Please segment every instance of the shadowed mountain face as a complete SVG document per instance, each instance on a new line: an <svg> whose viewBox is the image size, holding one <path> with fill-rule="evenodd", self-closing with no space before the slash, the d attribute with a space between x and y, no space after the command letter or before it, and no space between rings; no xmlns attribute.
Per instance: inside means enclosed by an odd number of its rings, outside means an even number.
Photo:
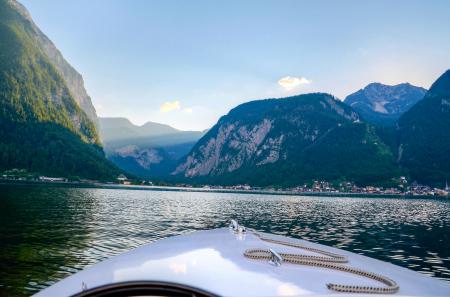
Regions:
<svg viewBox="0 0 450 297"><path fill-rule="evenodd" d="M118 169L105 159L94 124L79 105L65 80L65 76L61 73L43 48L53 44L36 27L23 7L14 0L0 0L0 156L0 169L22 168L49 175L78 176L97 179L110 178L117 173ZM43 44L41 39L46 39L47 43ZM60 61L61 65L68 62ZM63 59L59 53L59 59Z"/></svg>
<svg viewBox="0 0 450 297"><path fill-rule="evenodd" d="M216 125L203 137L197 143L188 156L184 158L172 175L182 176L190 180L194 180L225 184L248 183L255 185L296 185L317 178L331 180L347 177L361 183L388 180L397 173L393 155L377 136L371 126L361 122L357 113L351 108L330 95L318 93L297 96L281 99L272 99L249 102L236 107L220 119Z"/></svg>
<svg viewBox="0 0 450 297"><path fill-rule="evenodd" d="M400 164L409 169L412 178L423 183L444 185L445 181L450 180L450 70L447 70L431 87L423 99L401 117L398 122L400 139L399 152L398 151Z"/></svg>
<svg viewBox="0 0 450 297"><path fill-rule="evenodd" d="M378 126L387 126L394 125L400 116L407 111L420 100L424 97L426 90L422 88L411 85L407 83L391 86L378 83L372 83L360 90L346 97L344 102L349 105L360 114L363 120Z"/></svg>
<svg viewBox="0 0 450 297"><path fill-rule="evenodd" d="M195 143L204 133L199 131L181 131L167 125L152 122L148 122L141 126L134 125L128 119L122 118L99 118L100 130L101 137L105 146L105 151L109 159L119 167L138 176L149 178L167 176L173 171L179 159L188 153Z"/></svg>

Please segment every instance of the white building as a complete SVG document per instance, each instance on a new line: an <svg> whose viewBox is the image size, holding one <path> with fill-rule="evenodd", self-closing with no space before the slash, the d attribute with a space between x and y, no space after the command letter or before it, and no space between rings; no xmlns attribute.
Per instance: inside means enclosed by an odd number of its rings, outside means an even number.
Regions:
<svg viewBox="0 0 450 297"><path fill-rule="evenodd" d="M123 182L127 180L127 177L125 175L121 174L117 177L118 182L119 181L122 181Z"/></svg>

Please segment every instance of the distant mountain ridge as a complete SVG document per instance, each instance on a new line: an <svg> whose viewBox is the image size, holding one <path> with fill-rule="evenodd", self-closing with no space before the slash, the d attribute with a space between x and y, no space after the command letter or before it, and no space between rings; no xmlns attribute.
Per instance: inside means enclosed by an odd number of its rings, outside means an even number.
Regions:
<svg viewBox="0 0 450 297"><path fill-rule="evenodd" d="M82 77L63 57L56 47L38 28L25 8L15 0L0 0L0 172L6 169L19 168L45 175L106 180L112 180L122 171L106 159L101 143L103 139L106 156L122 169L138 176L196 183L237 184L294 186L316 180L339 181L350 180L362 185L391 185L394 179L404 174L411 181L440 186L450 179L450 70L446 71L428 90L405 83L393 86L373 83L348 96L343 103L331 95L322 93L307 94L278 99L256 100L239 105L226 114L208 131L181 131L167 125L151 122L138 127L124 118L108 118L98 119L90 98L85 89Z"/></svg>
<svg viewBox="0 0 450 297"><path fill-rule="evenodd" d="M103 117L99 119L99 124L101 138L105 141L109 143L122 140L131 139L141 138L146 137L152 137L180 133L181 131L174 128L168 125L151 122L147 122L141 126L135 125L125 118L115 117Z"/></svg>
<svg viewBox="0 0 450 297"><path fill-rule="evenodd" d="M107 157L120 168L141 177L149 178L169 176L170 172L174 169L179 159L189 152L195 143L205 132L199 131L182 131L174 128L168 125L152 122L148 122L140 126L132 124L127 118L99 118L100 135L103 140Z"/></svg>
<svg viewBox="0 0 450 297"><path fill-rule="evenodd" d="M450 69L432 85L429 91L409 84L390 86L374 83L348 97L344 104L327 94L309 94L280 99L257 100L239 105L221 118L181 161L172 175L190 182L225 184L246 183L263 186L272 185L293 186L317 179L330 181L351 180L362 185L375 184L391 185L403 174L410 180L431 185L441 186L450 179Z"/></svg>
<svg viewBox="0 0 450 297"><path fill-rule="evenodd" d="M315 178L332 180L344 177L354 179L361 183L390 180L397 172L393 155L376 134L371 126L361 122L358 114L350 107L328 94L316 93L276 99L257 100L240 105L221 118L218 122L205 136L200 139L189 154L180 163L172 174L176 176L183 176L189 180L224 184L247 183L264 186L271 185L297 185Z"/></svg>
<svg viewBox="0 0 450 297"><path fill-rule="evenodd" d="M371 83L364 88L346 97L344 102L349 105L361 115L362 119L372 124L384 126L394 125L400 116L407 111L419 101L423 98L427 90L423 88L414 86L408 83L404 83L392 86L379 83Z"/></svg>

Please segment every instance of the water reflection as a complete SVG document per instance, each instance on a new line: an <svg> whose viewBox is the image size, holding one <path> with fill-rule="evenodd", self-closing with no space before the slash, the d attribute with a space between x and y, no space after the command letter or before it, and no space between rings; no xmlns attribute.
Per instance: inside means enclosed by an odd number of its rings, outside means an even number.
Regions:
<svg viewBox="0 0 450 297"><path fill-rule="evenodd" d="M8 187L2 186L0 201L0 266L0 294L11 295L30 294L63 277L101 260L146 243L165 237L203 229L208 229L226 226L230 218L235 218L245 225L263 231L301 238L342 248L384 260L444 279L450 279L450 202L443 200L421 200L350 198L330 198L248 195L221 193L203 193L93 189L78 189L31 187Z"/></svg>
<svg viewBox="0 0 450 297"><path fill-rule="evenodd" d="M81 254L89 240L90 233L84 225L79 222L93 220L89 217L92 197L73 189L49 188L9 188L1 186L0 207L0 295L10 296L15 295L22 296L45 287L60 279L72 274L92 262ZM65 199L68 195L72 199Z"/></svg>

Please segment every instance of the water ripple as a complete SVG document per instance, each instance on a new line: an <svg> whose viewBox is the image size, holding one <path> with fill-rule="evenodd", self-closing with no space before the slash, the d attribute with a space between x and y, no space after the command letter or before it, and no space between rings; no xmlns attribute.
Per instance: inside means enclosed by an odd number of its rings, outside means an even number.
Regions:
<svg viewBox="0 0 450 297"><path fill-rule="evenodd" d="M245 225L261 231L300 238L341 248L403 266L441 279L450 280L450 202L446 200L360 198L306 197L209 193L57 188L33 187L1 187L0 198L0 295L15 296L29 295L75 272L100 261L128 250L159 239L188 232L225 226L230 218L235 218Z"/></svg>

